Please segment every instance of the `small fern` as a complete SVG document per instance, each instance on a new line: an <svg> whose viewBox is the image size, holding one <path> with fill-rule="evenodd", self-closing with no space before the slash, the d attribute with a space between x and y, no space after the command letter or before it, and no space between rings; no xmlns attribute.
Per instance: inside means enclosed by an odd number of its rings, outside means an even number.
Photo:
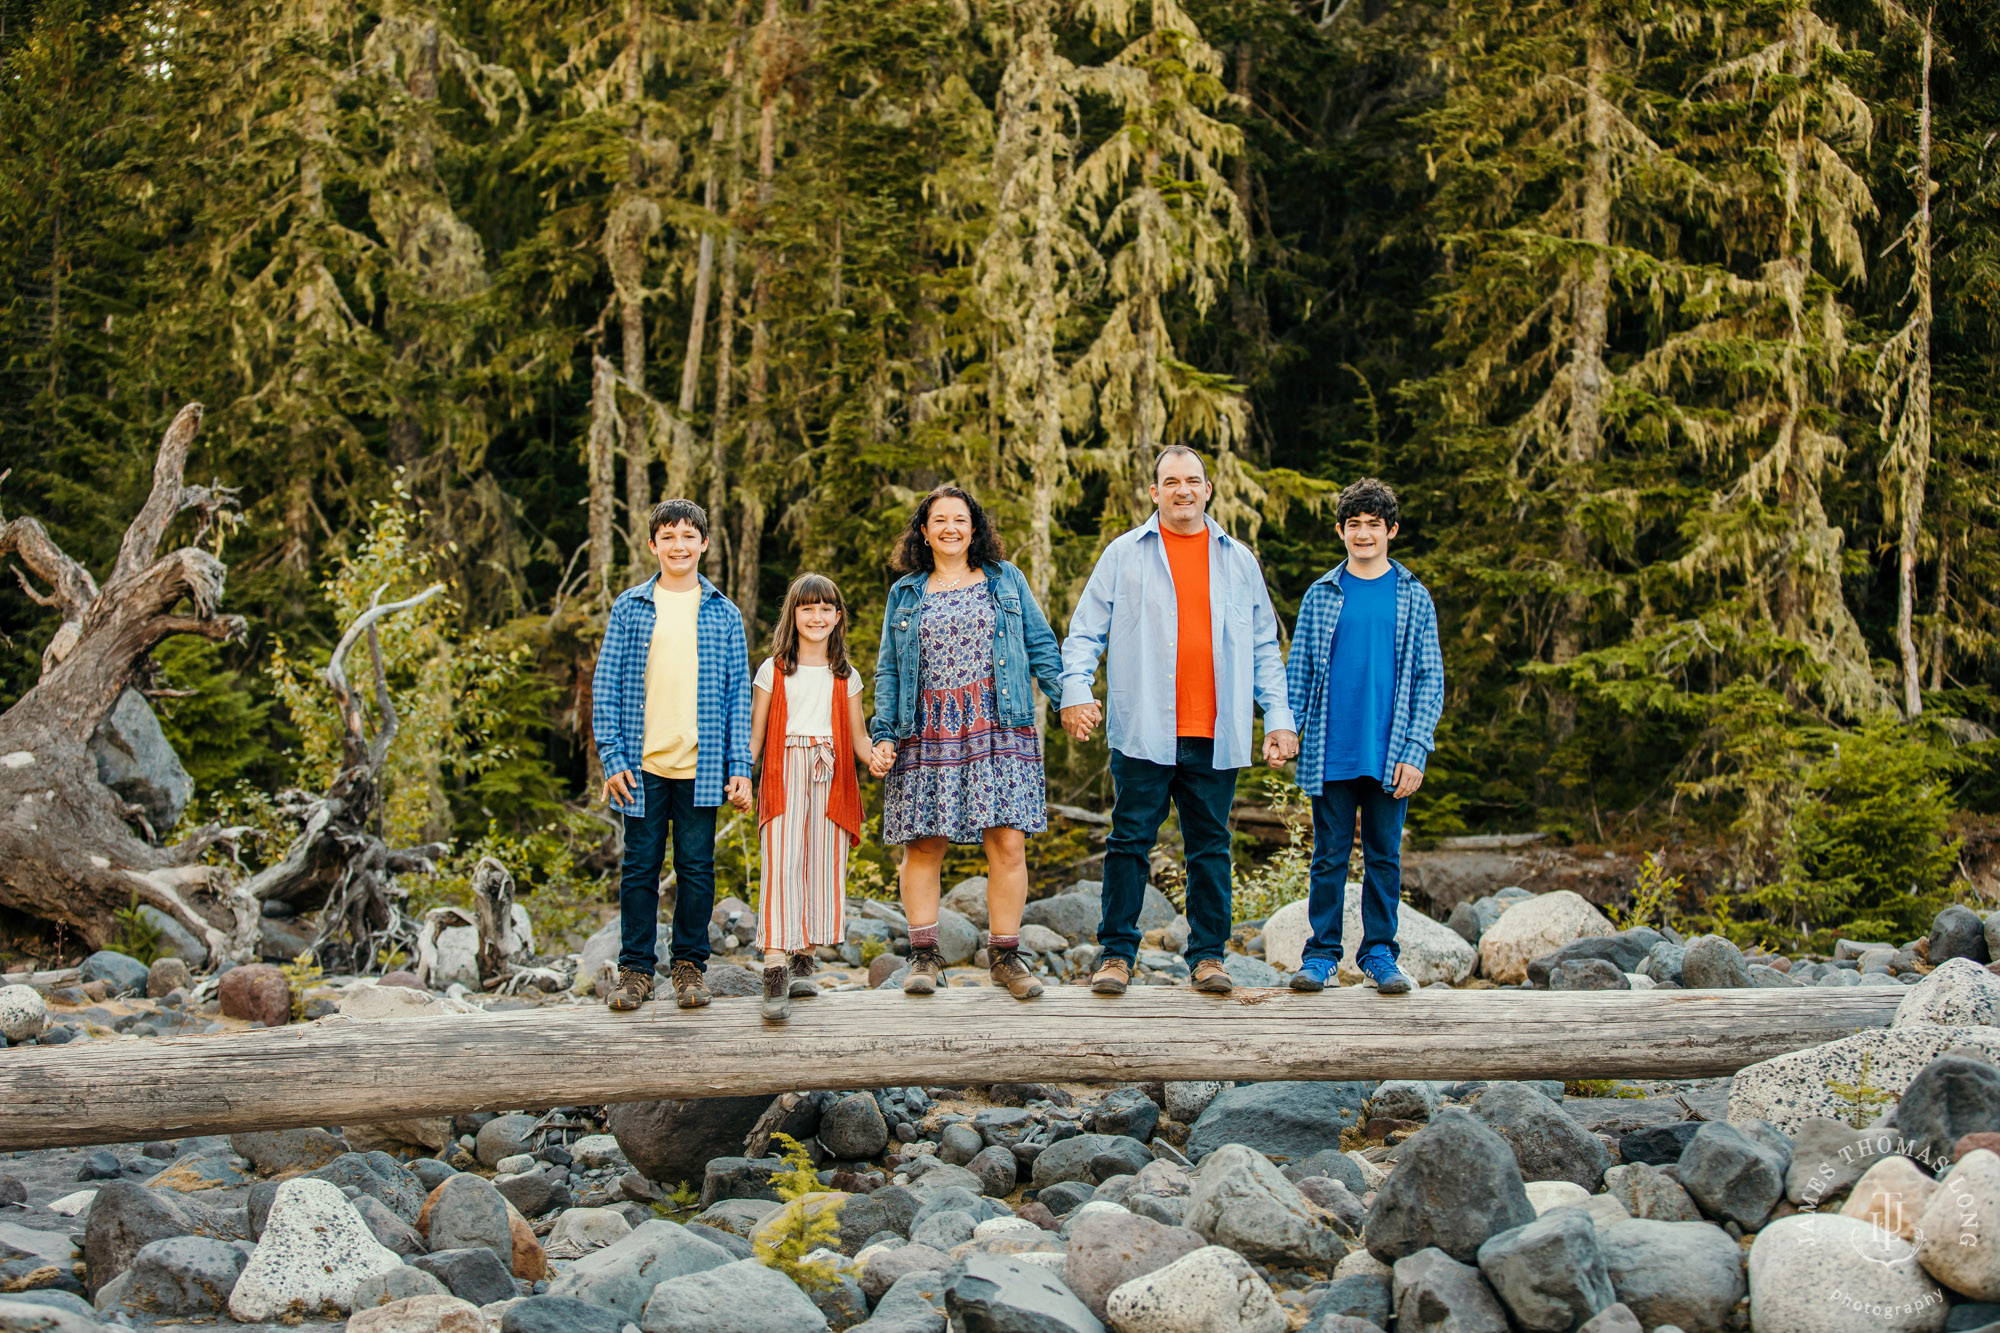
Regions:
<svg viewBox="0 0 2000 1333"><path fill-rule="evenodd" d="M804 1291L822 1290L839 1284L839 1269L829 1260L809 1260L806 1256L819 1249L838 1246L840 1202L831 1202L819 1182L809 1155L793 1137L780 1133L773 1137L783 1148L787 1169L773 1175L772 1184L784 1205L757 1228L753 1243L755 1257L765 1265L785 1274Z"/></svg>
<svg viewBox="0 0 2000 1333"><path fill-rule="evenodd" d="M113 917L118 927L112 946L115 951L124 954L149 967L160 955L160 946L164 933L161 927L149 920L142 911L136 890L131 896L128 907L114 911Z"/></svg>

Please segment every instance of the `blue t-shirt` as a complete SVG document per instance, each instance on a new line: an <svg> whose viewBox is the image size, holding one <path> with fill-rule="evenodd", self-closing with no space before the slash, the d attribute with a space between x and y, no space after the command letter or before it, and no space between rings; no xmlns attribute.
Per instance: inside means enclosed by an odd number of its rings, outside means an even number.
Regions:
<svg viewBox="0 0 2000 1333"><path fill-rule="evenodd" d="M1394 709L1395 639L1398 582L1393 568L1373 579L1360 579L1344 567L1338 576L1344 597L1333 636L1327 672L1323 781L1342 781L1361 777L1384 778Z"/></svg>

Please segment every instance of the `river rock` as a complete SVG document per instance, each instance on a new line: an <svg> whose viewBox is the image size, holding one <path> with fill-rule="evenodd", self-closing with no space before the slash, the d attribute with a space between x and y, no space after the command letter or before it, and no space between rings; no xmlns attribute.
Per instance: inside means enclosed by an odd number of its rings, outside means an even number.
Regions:
<svg viewBox="0 0 2000 1333"><path fill-rule="evenodd" d="M622 1313L569 1297L543 1295L520 1300L510 1305L501 1319L500 1333L623 1333L629 1322Z"/></svg>
<svg viewBox="0 0 2000 1333"><path fill-rule="evenodd" d="M1225 1143L1240 1143L1276 1160L1300 1160L1329 1148L1339 1150L1341 1130L1359 1124L1369 1085L1357 1082L1279 1082L1244 1084L1219 1093L1194 1122L1184 1152L1197 1163Z"/></svg>
<svg viewBox="0 0 2000 1333"><path fill-rule="evenodd" d="M1070 1229L1063 1275L1067 1285L1099 1319L1106 1317L1106 1301L1114 1289L1203 1248L1203 1236L1186 1227L1164 1225L1127 1212L1108 1211L1079 1218Z"/></svg>
<svg viewBox="0 0 2000 1333"><path fill-rule="evenodd" d="M1168 1081L1163 1084L1166 1115L1172 1120L1192 1126L1212 1101L1231 1084L1224 1081Z"/></svg>
<svg viewBox="0 0 2000 1333"><path fill-rule="evenodd" d="M1092 1132L1125 1136L1145 1142L1151 1139L1160 1117L1160 1108L1140 1088L1122 1088L1107 1094L1087 1118L1086 1127Z"/></svg>
<svg viewBox="0 0 2000 1333"><path fill-rule="evenodd" d="M860 1280L864 1293L871 1299L878 1299L907 1276L924 1273L937 1273L941 1284L943 1272L951 1267L952 1261L948 1256L927 1246L911 1244L870 1253L862 1263Z"/></svg>
<svg viewBox="0 0 2000 1333"><path fill-rule="evenodd" d="M644 1333L824 1333L829 1322L808 1296L781 1272L752 1259L661 1281L647 1301L639 1324Z"/></svg>
<svg viewBox="0 0 2000 1333"><path fill-rule="evenodd" d="M1418 985L1462 982L1470 976L1479 958L1475 948L1450 927L1436 921L1404 902L1397 909L1397 942L1400 947L1399 966ZM1287 971L1296 971L1302 962L1304 948L1311 935L1307 901L1300 900L1280 908L1264 924L1265 961ZM1343 937L1348 943L1337 972L1343 985L1359 985L1364 978L1353 958L1361 937L1361 886L1350 884L1345 895Z"/></svg>
<svg viewBox="0 0 2000 1333"><path fill-rule="evenodd" d="M1597 991L1634 989L1631 980L1612 963L1596 959L1577 959L1561 963L1549 975L1548 989L1559 991Z"/></svg>
<svg viewBox="0 0 2000 1333"><path fill-rule="evenodd" d="M1687 943L1682 960L1682 986L1689 989L1750 988L1753 982L1741 951L1729 940L1712 934L1697 937Z"/></svg>
<svg viewBox="0 0 2000 1333"><path fill-rule="evenodd" d="M1901 1096L1924 1067L1953 1046L1966 1045L2000 1061L2000 1027L1975 1025L1955 1027L1915 1024L1903 1027L1866 1030L1844 1038L1755 1063L1736 1073L1729 1086L1728 1117L1732 1123L1759 1118L1790 1134L1814 1116L1844 1120L1852 1104L1829 1085L1856 1085L1864 1081L1892 1095ZM1869 1066L1864 1080L1862 1069L1864 1057Z"/></svg>
<svg viewBox="0 0 2000 1333"><path fill-rule="evenodd" d="M1877 1159L1854 1185L1852 1191L1838 1211L1840 1215L1866 1221L1904 1240L1914 1240L1919 1217L1938 1183L1929 1173L1908 1157L1886 1156Z"/></svg>
<svg viewBox="0 0 2000 1333"><path fill-rule="evenodd" d="M480 1306L517 1296L507 1260L482 1245L465 1248L438 1250L415 1258L410 1265L439 1280L451 1294Z"/></svg>
<svg viewBox="0 0 2000 1333"><path fill-rule="evenodd" d="M1966 957L1953 957L1913 986L1898 1007L1892 1026L1901 1027L1920 1023L1942 1026L2000 1025L2000 980L1983 965Z"/></svg>
<svg viewBox="0 0 2000 1333"><path fill-rule="evenodd" d="M1490 1085L1474 1103L1473 1114L1507 1142L1514 1153L1524 1180L1570 1180L1590 1192L1598 1190L1605 1169L1611 1164L1609 1152L1599 1139L1563 1113L1555 1103L1524 1083L1507 1082Z"/></svg>
<svg viewBox="0 0 2000 1333"><path fill-rule="evenodd" d="M354 1287L362 1278L387 1272L402 1265L402 1258L378 1243L341 1191L329 1182L301 1176L281 1185L258 1245L236 1283L227 1306L232 1317L245 1322L315 1315L327 1310L344 1313L351 1308Z"/></svg>
<svg viewBox="0 0 2000 1333"><path fill-rule="evenodd" d="M1396 1261L1393 1271L1393 1302L1398 1315L1397 1330L1448 1330L1452 1333L1510 1333L1506 1311L1477 1268L1457 1261L1441 1250L1431 1246Z"/></svg>
<svg viewBox="0 0 2000 1333"><path fill-rule="evenodd" d="M1220 1246L1205 1246L1166 1264L1131 1278L1111 1292L1105 1303L1107 1323L1118 1333L1284 1333L1287 1317L1266 1283L1240 1254Z"/></svg>
<svg viewBox="0 0 2000 1333"><path fill-rule="evenodd" d="M1719 1220L1734 1222L1746 1231L1760 1226L1783 1196L1790 1156L1731 1123L1709 1122L1702 1125L1681 1158L1676 1173L1683 1187L1706 1214Z"/></svg>
<svg viewBox="0 0 2000 1333"><path fill-rule="evenodd" d="M1538 1217L1555 1208L1566 1207L1586 1207L1591 1195L1587 1190L1567 1180L1525 1181L1524 1190Z"/></svg>
<svg viewBox="0 0 2000 1333"><path fill-rule="evenodd" d="M1720 1333L1746 1288L1741 1247L1721 1228L1706 1222L1670 1222L1636 1218L1601 1229L1597 1239L1615 1293L1647 1329L1672 1324L1690 1333Z"/></svg>
<svg viewBox="0 0 2000 1333"><path fill-rule="evenodd" d="M1528 1224L1490 1237L1477 1251L1478 1268L1521 1329L1537 1333L1567 1333L1613 1303L1615 1298L1590 1216L1578 1207L1558 1207Z"/></svg>
<svg viewBox="0 0 2000 1333"><path fill-rule="evenodd" d="M657 1218L643 1223L621 1240L580 1258L550 1284L548 1294L573 1297L623 1311L629 1319L638 1320L654 1288L667 1279L718 1268L734 1261L723 1247L688 1233L684 1227Z"/></svg>
<svg viewBox="0 0 2000 1333"><path fill-rule="evenodd" d="M107 996L115 997L143 992L149 969L147 965L125 954L110 950L100 950L88 956L79 967L79 985L101 980L105 984Z"/></svg>
<svg viewBox="0 0 2000 1333"><path fill-rule="evenodd" d="M1605 1173L1606 1192L1632 1217L1664 1221L1702 1221L1702 1214L1684 1188L1673 1178L1648 1163L1634 1162L1609 1168Z"/></svg>
<svg viewBox="0 0 2000 1333"><path fill-rule="evenodd" d="M1403 1143L1403 1158L1378 1191L1364 1227L1368 1252L1389 1264L1433 1245L1461 1262L1475 1258L1479 1246L1492 1236L1535 1219L1515 1157L1507 1142L1485 1124L1459 1108L1443 1108L1428 1126Z"/></svg>
<svg viewBox="0 0 2000 1333"><path fill-rule="evenodd" d="M740 1155L746 1137L775 1098L762 1096L691 1100L671 1099L613 1104L605 1108L606 1125L631 1166L647 1179L671 1186L680 1183L700 1184L704 1179L706 1165L712 1158Z"/></svg>
<svg viewBox="0 0 2000 1333"><path fill-rule="evenodd" d="M1934 917L1928 937L1928 960L1935 967L1949 960L1962 958L1982 966L1992 961L1986 938L1985 923L1979 915L1967 907L1955 904L1944 908Z"/></svg>
<svg viewBox="0 0 2000 1333"><path fill-rule="evenodd" d="M533 1146L533 1131L539 1117L516 1113L498 1116L482 1125L475 1136L475 1154L481 1164L495 1169L503 1159L530 1151Z"/></svg>
<svg viewBox="0 0 2000 1333"><path fill-rule="evenodd" d="M1110 1135L1083 1134L1052 1144L1036 1156L1032 1170L1032 1184L1038 1190L1067 1181L1080 1181L1094 1185L1117 1175L1134 1173L1153 1158L1150 1149L1135 1140Z"/></svg>
<svg viewBox="0 0 2000 1333"><path fill-rule="evenodd" d="M609 1208L578 1207L565 1210L559 1217L544 1241L545 1253L549 1259L570 1260L617 1242L631 1231L631 1226L622 1213Z"/></svg>
<svg viewBox="0 0 2000 1333"><path fill-rule="evenodd" d="M1617 933L1611 922L1596 908L1572 890L1557 890L1514 904L1481 937L1478 951L1481 974L1501 984L1513 984L1526 980L1528 963L1584 936L1609 936Z"/></svg>
<svg viewBox="0 0 2000 1333"><path fill-rule="evenodd" d="M982 1193L988 1197L1003 1198L1012 1193L1018 1182L1019 1167L1017 1158L1010 1150L991 1145L974 1154L965 1167L980 1178Z"/></svg>
<svg viewBox="0 0 2000 1333"><path fill-rule="evenodd" d="M356 1284L353 1295L353 1308L357 1311L425 1295L450 1295L443 1283L430 1274L406 1265L401 1268L363 1279Z"/></svg>
<svg viewBox="0 0 2000 1333"><path fill-rule="evenodd" d="M350 1150L343 1136L315 1127L288 1130L235 1134L229 1140L231 1150L250 1161L261 1173L286 1175L313 1170L330 1162Z"/></svg>
<svg viewBox="0 0 2000 1333"><path fill-rule="evenodd" d="M1331 1231L1320 1225L1311 1206L1300 1192L1265 1156L1243 1145L1231 1143L1218 1148L1202 1165L1187 1211L1187 1226L1213 1243L1226 1246L1255 1261L1295 1267L1325 1262L1344 1254L1345 1248Z"/></svg>
<svg viewBox="0 0 2000 1333"><path fill-rule="evenodd" d="M226 1017L263 1023L267 1027L283 1026L290 1021L292 1002L291 990L280 968L267 962L237 966L223 974L218 989L221 1012Z"/></svg>
<svg viewBox="0 0 2000 1333"><path fill-rule="evenodd" d="M1916 1256L1928 1273L1960 1295L1984 1302L2000 1302L2000 1235L1996 1235L1995 1221L2000 1218L2000 1156L1987 1149L1977 1149L1963 1156L1934 1187L1916 1219L1915 1235L1903 1235L1903 1240L1915 1239ZM1865 1176L1856 1194L1868 1183Z"/></svg>
<svg viewBox="0 0 2000 1333"><path fill-rule="evenodd" d="M474 1247L486 1249L511 1263L513 1243L506 1202L490 1181L467 1171L448 1178L425 1200L418 1227L432 1250L451 1250Z"/></svg>
<svg viewBox="0 0 2000 1333"><path fill-rule="evenodd" d="M837 1101L823 1113L818 1134L819 1141L831 1156L844 1160L865 1160L879 1156L888 1146L889 1132L878 1102L872 1094L858 1091Z"/></svg>
<svg viewBox="0 0 2000 1333"><path fill-rule="evenodd" d="M1947 1054L1929 1063L1912 1079L1896 1107L1895 1126L1915 1144L1913 1155L1940 1168L1951 1161L1954 1145L1965 1134L2000 1131L2000 1070L1985 1061Z"/></svg>
<svg viewBox="0 0 2000 1333"><path fill-rule="evenodd" d="M1748 1256L1752 1324L1758 1333L1934 1333L1946 1326L1946 1294L1922 1267L1908 1241L1881 1236L1866 1222L1829 1213L1806 1213L1777 1219L1759 1232Z"/></svg>
<svg viewBox="0 0 2000 1333"><path fill-rule="evenodd" d="M223 1312L248 1258L239 1246L223 1240L186 1236L150 1242L137 1253L128 1272L120 1307L130 1312L170 1316L211 1315Z"/></svg>
<svg viewBox="0 0 2000 1333"><path fill-rule="evenodd" d="M1045 1266L1016 1257L971 1253L947 1270L941 1283L952 1328L967 1333L1101 1333L1104 1324Z"/></svg>
<svg viewBox="0 0 2000 1333"><path fill-rule="evenodd" d="M241 1238L245 1233L244 1214L237 1210L216 1210L177 1196L157 1193L131 1181L117 1180L104 1183L90 1204L83 1241L87 1292L93 1295L106 1282L126 1270L143 1246L158 1240L191 1235L226 1240Z"/></svg>
<svg viewBox="0 0 2000 1333"><path fill-rule="evenodd" d="M194 793L194 783L164 732L148 699L139 689L128 684L93 730L87 746L100 782L143 812L152 828L164 834L179 821Z"/></svg>
<svg viewBox="0 0 2000 1333"><path fill-rule="evenodd" d="M1648 927L1636 927L1605 936L1588 936L1571 941L1551 953L1532 960L1527 968L1527 979L1537 987L1547 987L1555 971L1564 964L1592 960L1608 962L1620 974L1635 972L1657 946L1666 941L1658 932Z"/></svg>
<svg viewBox="0 0 2000 1333"><path fill-rule="evenodd" d="M23 984L0 986L0 1036L9 1042L20 1043L28 1042L41 1035L47 1023L47 1006L41 995L31 986Z"/></svg>

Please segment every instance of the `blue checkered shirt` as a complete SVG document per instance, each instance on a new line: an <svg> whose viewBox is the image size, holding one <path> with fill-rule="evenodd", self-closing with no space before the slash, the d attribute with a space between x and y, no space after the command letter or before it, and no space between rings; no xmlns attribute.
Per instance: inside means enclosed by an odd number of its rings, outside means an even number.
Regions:
<svg viewBox="0 0 2000 1333"><path fill-rule="evenodd" d="M702 596L697 612L697 757L693 801L698 808L722 805L727 778L752 774L750 743L752 701L746 637L740 612L707 578L699 577ZM640 777L644 742L647 663L656 620L655 577L620 594L613 604L592 681L594 738L606 776L629 771L634 777L634 796L629 804L612 804L621 814L644 817L644 783Z"/></svg>
<svg viewBox="0 0 2000 1333"><path fill-rule="evenodd" d="M1395 765L1406 762L1421 770L1435 745L1434 730L1443 710L1444 673L1435 608L1427 589L1406 566L1390 561L1397 581L1395 641L1394 709L1382 785L1392 789ZM1289 702L1299 724L1300 750L1296 769L1298 786L1310 796L1322 792L1327 698L1326 672L1344 596L1338 576L1342 565L1337 565L1309 587L1302 602L1286 662Z"/></svg>

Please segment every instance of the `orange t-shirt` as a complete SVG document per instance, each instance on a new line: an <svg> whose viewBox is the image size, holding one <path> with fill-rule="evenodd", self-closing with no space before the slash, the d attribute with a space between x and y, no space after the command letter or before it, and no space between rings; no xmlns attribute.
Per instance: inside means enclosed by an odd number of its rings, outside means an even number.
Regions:
<svg viewBox="0 0 2000 1333"><path fill-rule="evenodd" d="M1160 527L1175 591L1178 613L1178 633L1176 655L1177 736L1213 738L1217 713L1210 600L1209 532L1205 531L1191 536L1182 536Z"/></svg>

